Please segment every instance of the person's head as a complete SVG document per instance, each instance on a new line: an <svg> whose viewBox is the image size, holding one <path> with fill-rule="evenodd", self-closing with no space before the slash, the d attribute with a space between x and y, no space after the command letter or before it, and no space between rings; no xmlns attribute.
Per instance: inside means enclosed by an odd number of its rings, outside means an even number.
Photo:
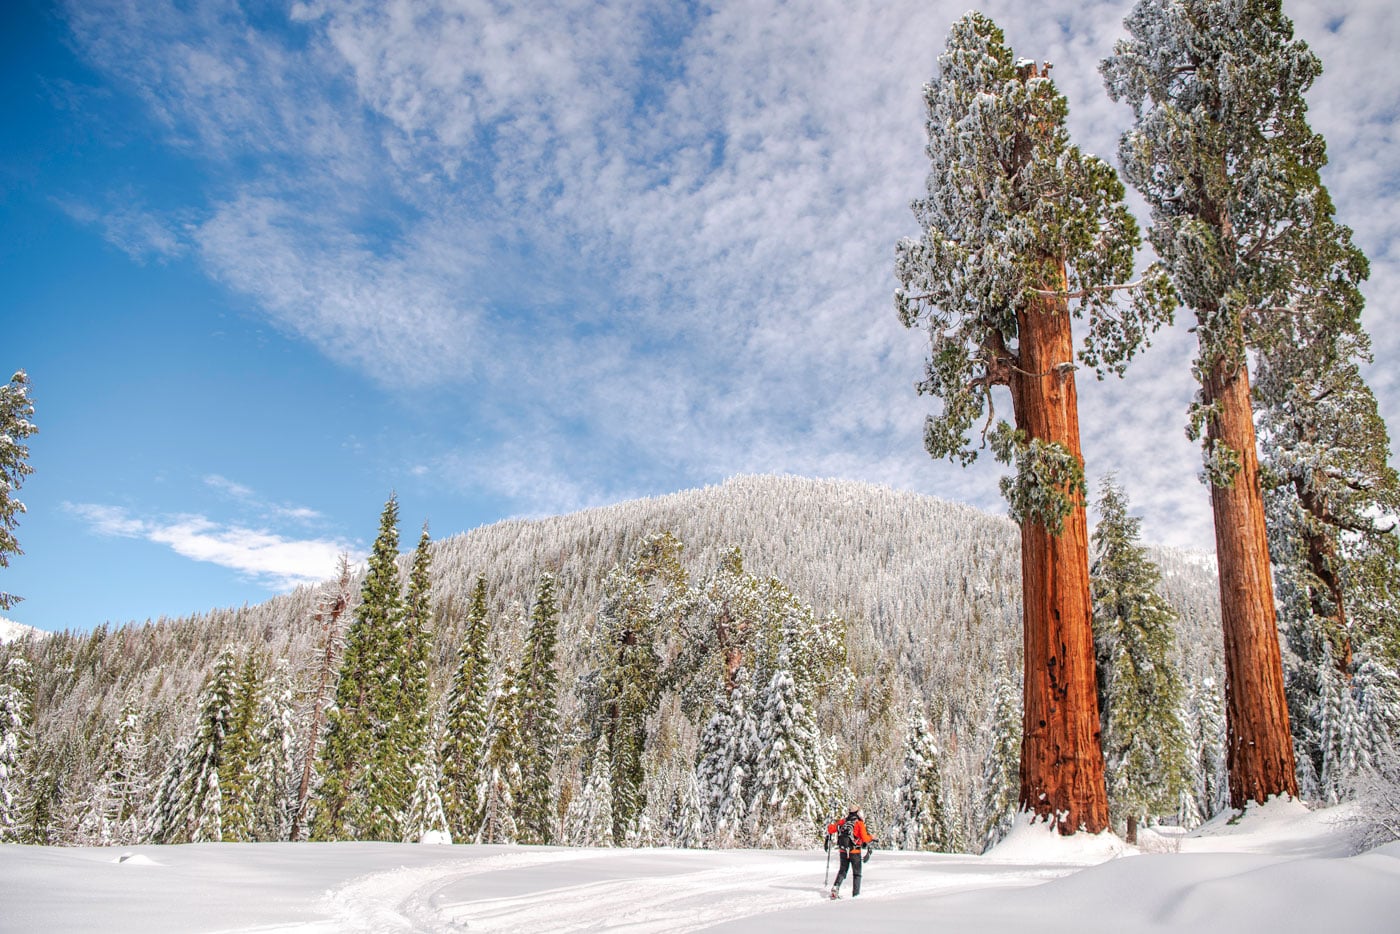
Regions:
<svg viewBox="0 0 1400 934"><path fill-rule="evenodd" d="M854 818L863 819L863 812L861 808L858 804L851 804L849 808L849 816Z"/></svg>

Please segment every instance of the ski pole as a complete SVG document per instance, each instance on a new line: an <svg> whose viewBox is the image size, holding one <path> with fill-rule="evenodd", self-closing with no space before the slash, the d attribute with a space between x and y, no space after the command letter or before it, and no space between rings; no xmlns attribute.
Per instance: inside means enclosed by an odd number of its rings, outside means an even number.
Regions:
<svg viewBox="0 0 1400 934"><path fill-rule="evenodd" d="M830 854L831 856L830 834L827 834L825 841L827 854L826 869L824 876L824 886L829 885Z"/></svg>

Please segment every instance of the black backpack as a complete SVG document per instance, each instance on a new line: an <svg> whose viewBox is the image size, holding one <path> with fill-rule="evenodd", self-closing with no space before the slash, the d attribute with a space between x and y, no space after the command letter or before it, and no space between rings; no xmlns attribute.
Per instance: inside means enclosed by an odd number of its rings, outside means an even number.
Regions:
<svg viewBox="0 0 1400 934"><path fill-rule="evenodd" d="M853 833L853 822L849 819L843 819L838 825L836 841L839 849L844 850L850 850L856 847L856 844Z"/></svg>

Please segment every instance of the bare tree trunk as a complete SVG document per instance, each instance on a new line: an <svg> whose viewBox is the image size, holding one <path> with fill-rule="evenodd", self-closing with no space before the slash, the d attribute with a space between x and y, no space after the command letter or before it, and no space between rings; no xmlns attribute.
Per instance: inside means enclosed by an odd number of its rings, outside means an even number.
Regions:
<svg viewBox="0 0 1400 934"><path fill-rule="evenodd" d="M1238 470L1230 486L1211 485L1225 649L1227 731L1227 757L1231 806L1239 810L1251 799L1261 803L1276 794L1298 795L1294 756L1285 693L1247 367L1243 362L1233 367L1217 361L1203 384L1205 402L1217 408L1206 424L1210 451L1224 444L1238 459Z"/></svg>
<svg viewBox="0 0 1400 934"><path fill-rule="evenodd" d="M1022 807L1054 823L1066 836L1080 830L1098 834L1109 824L1097 702L1086 516L1082 497L1075 493L1076 502L1057 536L1039 521L1025 520L1021 526L1024 619L1024 709L1020 801ZM1018 359L1010 380L1017 426L1032 438L1064 445L1082 465L1070 314L1065 300L1045 296L1018 314Z"/></svg>
<svg viewBox="0 0 1400 934"><path fill-rule="evenodd" d="M1138 820L1137 816L1127 816L1126 823L1125 842L1130 845L1136 845L1138 842Z"/></svg>

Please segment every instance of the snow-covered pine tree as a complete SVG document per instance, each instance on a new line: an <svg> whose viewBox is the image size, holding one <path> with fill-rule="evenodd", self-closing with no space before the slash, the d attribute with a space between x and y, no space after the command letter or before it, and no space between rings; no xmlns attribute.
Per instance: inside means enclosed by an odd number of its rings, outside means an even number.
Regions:
<svg viewBox="0 0 1400 934"><path fill-rule="evenodd" d="M33 677L31 665L23 656L16 654L10 657L0 675L0 843L22 843L28 783L25 768L32 746L32 707Z"/></svg>
<svg viewBox="0 0 1400 934"><path fill-rule="evenodd" d="M236 655L232 650L225 650L219 656L200 696L194 732L187 741L178 747L168 767L152 805L153 818L151 837L155 843L216 842L223 840L223 792L220 785L220 772L224 762L224 747L232 726L240 678Z"/></svg>
<svg viewBox="0 0 1400 934"><path fill-rule="evenodd" d="M984 416L983 441L1017 472L1001 484L1022 533L1024 660L1024 733L1020 797L1022 806L1066 833L1103 831L1108 815L1097 723L1082 454L1080 450L1072 319L1088 315L1087 339L1079 357L1100 375L1122 372L1149 332L1171 318L1170 288L1156 271L1130 285L1140 233L1123 201L1123 188L1110 165L1071 146L1066 128L1067 105L1043 66L1013 56L998 26L976 11L954 23L935 78L926 88L929 171L926 196L911 205L923 236L896 244L896 308L904 325L928 329L932 351L920 392L940 398L943 411L927 420L924 443L933 456L969 463L978 455L969 435ZM993 388L1008 386L1016 425L991 422ZM1114 296L1132 296L1125 307Z"/></svg>
<svg viewBox="0 0 1400 934"><path fill-rule="evenodd" d="M34 407L29 392L29 381L25 371L20 370L5 384L0 386L0 568L8 567L10 555L23 554L14 533L20 515L26 511L24 504L14 497L26 477L34 472L28 461L28 446L23 442L38 430L31 420L34 414ZM9 609L23 598L0 591L0 610Z"/></svg>
<svg viewBox="0 0 1400 934"><path fill-rule="evenodd" d="M1019 802L1019 768L1022 724L1020 690L1007 676L999 676L996 682L988 710L989 720L982 729L991 737L990 748L983 762L981 781L982 797L977 803L981 851L985 852L1003 839L1012 828Z"/></svg>
<svg viewBox="0 0 1400 934"><path fill-rule="evenodd" d="M143 707L129 699L122 707L109 742L99 757L99 771L79 820L78 839L90 844L102 846L127 845L141 842L145 829L144 813L151 791L145 760L147 744L144 734Z"/></svg>
<svg viewBox="0 0 1400 934"><path fill-rule="evenodd" d="M1173 814L1188 780L1188 742L1179 714L1185 689L1176 668L1175 628L1180 616L1157 592L1161 574L1139 543L1140 520L1129 515L1126 497L1113 475L1103 481L1096 507L1100 517L1092 538L1091 580L1102 736L1111 816L1126 822L1126 842L1137 844L1138 819Z"/></svg>
<svg viewBox="0 0 1400 934"><path fill-rule="evenodd" d="M1189 683L1184 721L1187 725L1191 751L1191 792L1188 801L1183 802L1178 814L1178 821L1183 826L1192 828L1214 817L1229 802L1229 776L1224 752L1226 731L1224 706L1220 688L1213 678L1207 677Z"/></svg>
<svg viewBox="0 0 1400 934"><path fill-rule="evenodd" d="M952 852L954 848L954 833L944 804L939 750L929 729L921 705L915 703L908 712L904 754L904 770L897 797L891 842L900 849Z"/></svg>
<svg viewBox="0 0 1400 934"><path fill-rule="evenodd" d="M485 578L478 576L472 590L466 622L466 630L457 657L457 664L446 699L445 725L439 753L442 775L441 794L449 828L454 840L469 840L481 825L481 802L477 795L481 764L487 736L487 704L489 697L489 660L487 648L490 625L487 615L487 586Z"/></svg>
<svg viewBox="0 0 1400 934"><path fill-rule="evenodd" d="M390 810L401 815L405 823L397 829L402 840L418 840L424 833L445 828L425 825L435 819L434 809L440 810L437 751L432 731L430 665L434 623L430 597L431 554L428 527L425 522L411 564L408 584L403 603L403 643L399 665L397 711L384 742L393 777L384 783L391 796ZM420 810L414 816L414 800Z"/></svg>
<svg viewBox="0 0 1400 934"><path fill-rule="evenodd" d="M1365 259L1350 243L1350 231L1335 222L1330 198L1319 176L1326 159L1324 141L1307 124L1305 93L1322 69L1319 60L1295 34L1280 0L1139 0L1124 22L1129 35L1101 65L1109 95L1132 106L1135 123L1119 145L1124 172L1152 207L1151 243L1168 268L1181 300L1195 312L1198 354L1192 368L1201 388L1190 414L1191 437L1203 439L1204 473L1212 498L1224 633L1231 806L1298 791L1282 668L1258 459L1248 354L1283 347L1299 316L1320 309L1341 322L1360 313L1359 281L1366 276Z"/></svg>
<svg viewBox="0 0 1400 934"><path fill-rule="evenodd" d="M557 834L558 816L555 811L555 776L560 736L558 717L558 674L556 664L558 629L558 608L553 574L545 573L540 578L525 640L517 693L519 727L522 744L519 760L522 782L516 801L520 843L553 844Z"/></svg>
<svg viewBox="0 0 1400 934"><path fill-rule="evenodd" d="M754 834L763 845L787 848L803 846L811 840L813 829L821 824L826 802L831 795L824 744L811 710L802 703L787 654L783 653L758 702L757 746L752 777L752 799L748 807Z"/></svg>
<svg viewBox="0 0 1400 934"><path fill-rule="evenodd" d="M597 675L586 686L583 699L585 714L595 731L605 738L612 759L609 774L612 798L613 842L621 845L645 808L647 718L656 710L662 687L661 645L674 639L693 602L686 573L680 565L681 543L667 532L645 538L625 564L615 565L606 578L594 635Z"/></svg>
<svg viewBox="0 0 1400 934"><path fill-rule="evenodd" d="M520 832L516 814L523 784L523 777L519 759L524 743L520 723L519 672L508 670L493 693L489 704L485 744L476 795L481 807L481 822L473 836L474 843L506 844L518 842Z"/></svg>
<svg viewBox="0 0 1400 934"><path fill-rule="evenodd" d="M605 731L600 737L593 755L589 761L583 786L570 802L566 819L565 842L571 846L594 847L611 847L614 842L613 794L611 776L613 756L609 747L608 735Z"/></svg>
<svg viewBox="0 0 1400 934"><path fill-rule="evenodd" d="M315 840L398 840L402 801L395 793L405 791L393 778L398 774L399 756L413 750L392 750L385 742L398 716L405 647L404 611L396 562L398 545L398 507L396 495L391 495L381 514L379 530L346 641L333 708L328 711L326 736L322 749L322 776L312 833Z"/></svg>
<svg viewBox="0 0 1400 934"><path fill-rule="evenodd" d="M300 841L307 826L319 747L324 730L328 706L333 703L344 644L342 620L349 607L352 594L348 555L342 554L339 561L336 583L318 599L314 616L319 628L320 643L311 701L311 712L307 719L301 753L301 772L296 792L288 838L293 841Z"/></svg>
<svg viewBox="0 0 1400 934"><path fill-rule="evenodd" d="M448 824L441 793L441 777L437 758L438 738L430 731L423 751L414 759L412 767L413 790L408 803L403 823L403 842L414 843L429 840L453 840Z"/></svg>

